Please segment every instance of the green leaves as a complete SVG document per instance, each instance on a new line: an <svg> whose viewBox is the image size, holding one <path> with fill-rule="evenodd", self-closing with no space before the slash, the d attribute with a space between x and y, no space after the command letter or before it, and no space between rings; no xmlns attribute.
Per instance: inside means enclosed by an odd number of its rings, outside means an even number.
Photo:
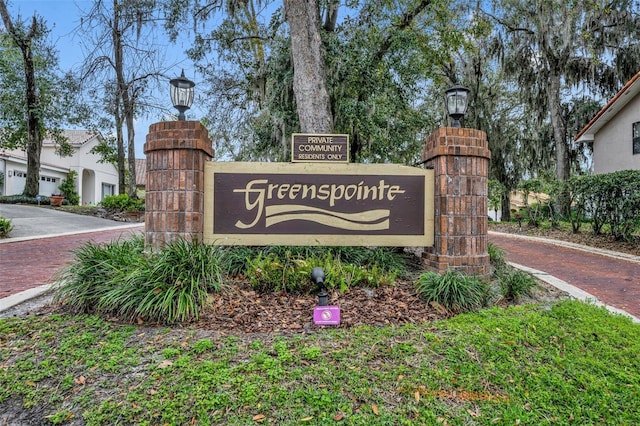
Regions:
<svg viewBox="0 0 640 426"><path fill-rule="evenodd" d="M217 248L186 240L175 240L156 252L144 252L144 238L138 237L132 240L111 243L102 247L89 243L76 251L76 260L62 272L56 291L56 299L70 306L85 312L98 312L105 315L112 315L130 321L155 321L169 324L197 319L207 299L209 290L217 291L222 285L221 272L215 256Z"/></svg>
<svg viewBox="0 0 640 426"><path fill-rule="evenodd" d="M280 253L272 252L260 253L255 257L248 260L246 274L254 289L265 292L281 291L299 294L305 294L318 289L311 283L310 276L311 270L315 267L321 267L326 271L325 283L326 289L334 289L342 291L359 286L374 288L386 285L392 285L396 277L405 267L399 259L388 256L381 257L393 259L388 263L373 261L376 252L380 256L381 249L372 249L369 260L362 254L370 249L349 248L352 250L341 250L328 249L314 253L308 253L303 257L295 248L291 251L286 249Z"/></svg>
<svg viewBox="0 0 640 426"><path fill-rule="evenodd" d="M434 302L445 307L449 310L456 313L476 310L483 306L488 297L488 285L477 278L468 276L459 271L449 270L442 275L434 272L427 272L420 275L416 287L418 294L428 302Z"/></svg>
<svg viewBox="0 0 640 426"><path fill-rule="evenodd" d="M11 220L0 216L0 238L4 238L9 236L9 234L13 228L13 226Z"/></svg>
<svg viewBox="0 0 640 426"><path fill-rule="evenodd" d="M604 232L604 228L607 224L612 236L619 240L632 240L640 224L640 170L627 170L606 174L574 177L567 183L565 189L571 193L575 214L571 218L574 233L578 231L582 222L587 218L591 219L594 233L599 234Z"/></svg>
<svg viewBox="0 0 640 426"><path fill-rule="evenodd" d="M76 121L76 113L81 104L78 100L72 78L61 73L58 67L57 52L48 44L47 37L48 31L44 26L44 22L39 21L38 26L42 28L42 33L32 40L32 51L35 70L34 81L38 95L38 103L30 106L39 121L39 130L42 138L50 131L55 140L63 150L69 148L65 141L54 137L68 124ZM27 115L27 101L25 97L27 81L25 77L22 55L7 33L3 31L0 35L0 47L2 51L0 58L0 126L4 130L0 135L0 147L10 149L24 148L27 143L26 119Z"/></svg>
<svg viewBox="0 0 640 426"><path fill-rule="evenodd" d="M130 197L128 194L119 194L117 195L109 195L104 197L100 204L107 209L112 209L120 211L144 211L144 201L140 199Z"/></svg>

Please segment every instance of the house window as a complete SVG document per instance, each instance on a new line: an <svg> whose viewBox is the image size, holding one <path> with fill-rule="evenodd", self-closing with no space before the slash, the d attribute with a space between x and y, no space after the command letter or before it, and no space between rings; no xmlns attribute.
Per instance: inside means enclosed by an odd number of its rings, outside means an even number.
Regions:
<svg viewBox="0 0 640 426"><path fill-rule="evenodd" d="M106 198L104 197L107 196L111 196L115 194L115 185L112 184L102 183L102 199Z"/></svg>
<svg viewBox="0 0 640 426"><path fill-rule="evenodd" d="M640 154L640 122L635 122L637 123L633 123L633 154Z"/></svg>

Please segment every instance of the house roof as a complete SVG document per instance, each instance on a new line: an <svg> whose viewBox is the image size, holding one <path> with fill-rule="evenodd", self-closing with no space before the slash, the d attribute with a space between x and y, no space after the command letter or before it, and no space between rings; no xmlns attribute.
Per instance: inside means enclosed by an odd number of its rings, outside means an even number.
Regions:
<svg viewBox="0 0 640 426"><path fill-rule="evenodd" d="M640 92L640 72L636 73L615 96L599 111L583 129L575 136L574 141L593 141L596 133L603 127Z"/></svg>
<svg viewBox="0 0 640 426"><path fill-rule="evenodd" d="M68 143L75 147L78 147L83 145L95 137L100 135L98 132L87 130L63 130L62 133L68 139ZM55 143L51 137L47 136L43 141L43 145L54 145Z"/></svg>
<svg viewBox="0 0 640 426"><path fill-rule="evenodd" d="M26 155L16 155L15 151L13 152L9 152L2 150L4 151L0 151L0 159L10 162L26 165L27 163L27 159ZM45 162L41 162L40 166L42 170L49 170L67 173L69 172L69 168L61 167L57 165Z"/></svg>

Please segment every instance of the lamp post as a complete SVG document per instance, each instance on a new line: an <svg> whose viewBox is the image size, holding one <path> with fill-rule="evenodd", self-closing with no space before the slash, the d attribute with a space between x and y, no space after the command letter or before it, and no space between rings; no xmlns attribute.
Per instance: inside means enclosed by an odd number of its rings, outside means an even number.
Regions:
<svg viewBox="0 0 640 426"><path fill-rule="evenodd" d="M194 89L195 83L185 77L184 70L182 70L181 76L170 80L170 84L171 88L170 93L171 99L174 106L179 112L178 120L185 120L185 111L188 110L192 106L194 98Z"/></svg>
<svg viewBox="0 0 640 426"><path fill-rule="evenodd" d="M458 84L457 84L445 91L445 101L448 113L453 121L452 126L457 128L461 127L460 119L465 115L468 105L468 99L469 89L466 88Z"/></svg>

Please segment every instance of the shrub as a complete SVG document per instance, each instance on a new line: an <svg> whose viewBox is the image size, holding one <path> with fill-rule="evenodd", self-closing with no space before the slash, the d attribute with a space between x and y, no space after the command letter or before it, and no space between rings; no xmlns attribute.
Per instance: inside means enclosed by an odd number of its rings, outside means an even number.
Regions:
<svg viewBox="0 0 640 426"><path fill-rule="evenodd" d="M244 275L247 270L249 260L257 255L257 253L254 247L242 246L225 246L220 248L218 255L218 259L222 272L229 276L233 276Z"/></svg>
<svg viewBox="0 0 640 426"><path fill-rule="evenodd" d="M275 253L268 253L266 254L260 254L248 262L247 275L253 288L261 292L280 291L299 293L303 293L309 290L311 285L310 280L308 276L304 276L304 272L300 271L306 262L301 259L293 259L289 257L285 257L281 260Z"/></svg>
<svg viewBox="0 0 640 426"><path fill-rule="evenodd" d="M612 173L589 176L581 176L573 178L565 184L565 191L571 193L571 200L573 205L572 226L574 232L579 231L582 220L586 217L590 218L593 231L596 235L601 233L607 224L610 228L612 236L619 240L633 240L633 234L640 225L640 217L637 213L640 209L640 170L626 170Z"/></svg>
<svg viewBox="0 0 640 426"><path fill-rule="evenodd" d="M517 301L521 295L530 295L532 290L537 284L534 278L528 273L518 270L505 270L500 273L498 277L502 296L506 299L512 301Z"/></svg>
<svg viewBox="0 0 640 426"><path fill-rule="evenodd" d="M133 198L126 194L119 194L117 195L106 196L100 204L107 209L111 209L121 211L144 211L144 204L143 200L137 198Z"/></svg>
<svg viewBox="0 0 640 426"><path fill-rule="evenodd" d="M13 228L13 226L11 220L0 217L0 238L4 238L8 237L9 234Z"/></svg>
<svg viewBox="0 0 640 426"><path fill-rule="evenodd" d="M5 196L0 196L0 203L9 204L39 204L37 197L30 197L23 195L7 195ZM42 197L39 203L46 204L50 203L48 197Z"/></svg>
<svg viewBox="0 0 640 426"><path fill-rule="evenodd" d="M79 196L76 189L76 183L75 178L78 172L72 170L66 175L68 176L64 179L59 187L64 196L66 201L71 205L78 205L80 200Z"/></svg>
<svg viewBox="0 0 640 426"><path fill-rule="evenodd" d="M102 245L98 245L90 242L75 250L73 262L60 273L56 290L55 299L83 312L92 312L100 302L105 293L113 286L122 286L132 271L146 263L143 253L144 249L144 238L140 236L130 240L116 241Z"/></svg>
<svg viewBox="0 0 640 426"><path fill-rule="evenodd" d="M453 270L449 270L441 275L434 272L428 272L421 274L416 285L416 289L419 295L428 302L435 302L456 313L470 311L478 309L484 305L488 297L489 291L488 285L477 278L466 275L459 271Z"/></svg>
<svg viewBox="0 0 640 426"><path fill-rule="evenodd" d="M388 271L392 270L405 271L407 263L406 256L398 252L398 248L388 247L361 247L341 246L337 247L323 246L267 246L265 247L254 247L255 257L259 253L274 253L280 258L288 256L299 258L320 257L330 254L336 258L343 262L367 267L375 264L383 268Z"/></svg>
<svg viewBox="0 0 640 426"><path fill-rule="evenodd" d="M378 287L392 284L398 274L398 270L390 270L376 265L366 266L358 266L342 261L339 256L329 250L325 252L322 256L314 254L304 258L298 255L299 251L294 248L293 252L285 250L279 254L273 252L261 253L256 257L248 260L247 275L253 288L261 292L282 291L303 294L316 290L310 279L311 270L315 267L322 267L325 271L325 288L343 291L356 286Z"/></svg>

